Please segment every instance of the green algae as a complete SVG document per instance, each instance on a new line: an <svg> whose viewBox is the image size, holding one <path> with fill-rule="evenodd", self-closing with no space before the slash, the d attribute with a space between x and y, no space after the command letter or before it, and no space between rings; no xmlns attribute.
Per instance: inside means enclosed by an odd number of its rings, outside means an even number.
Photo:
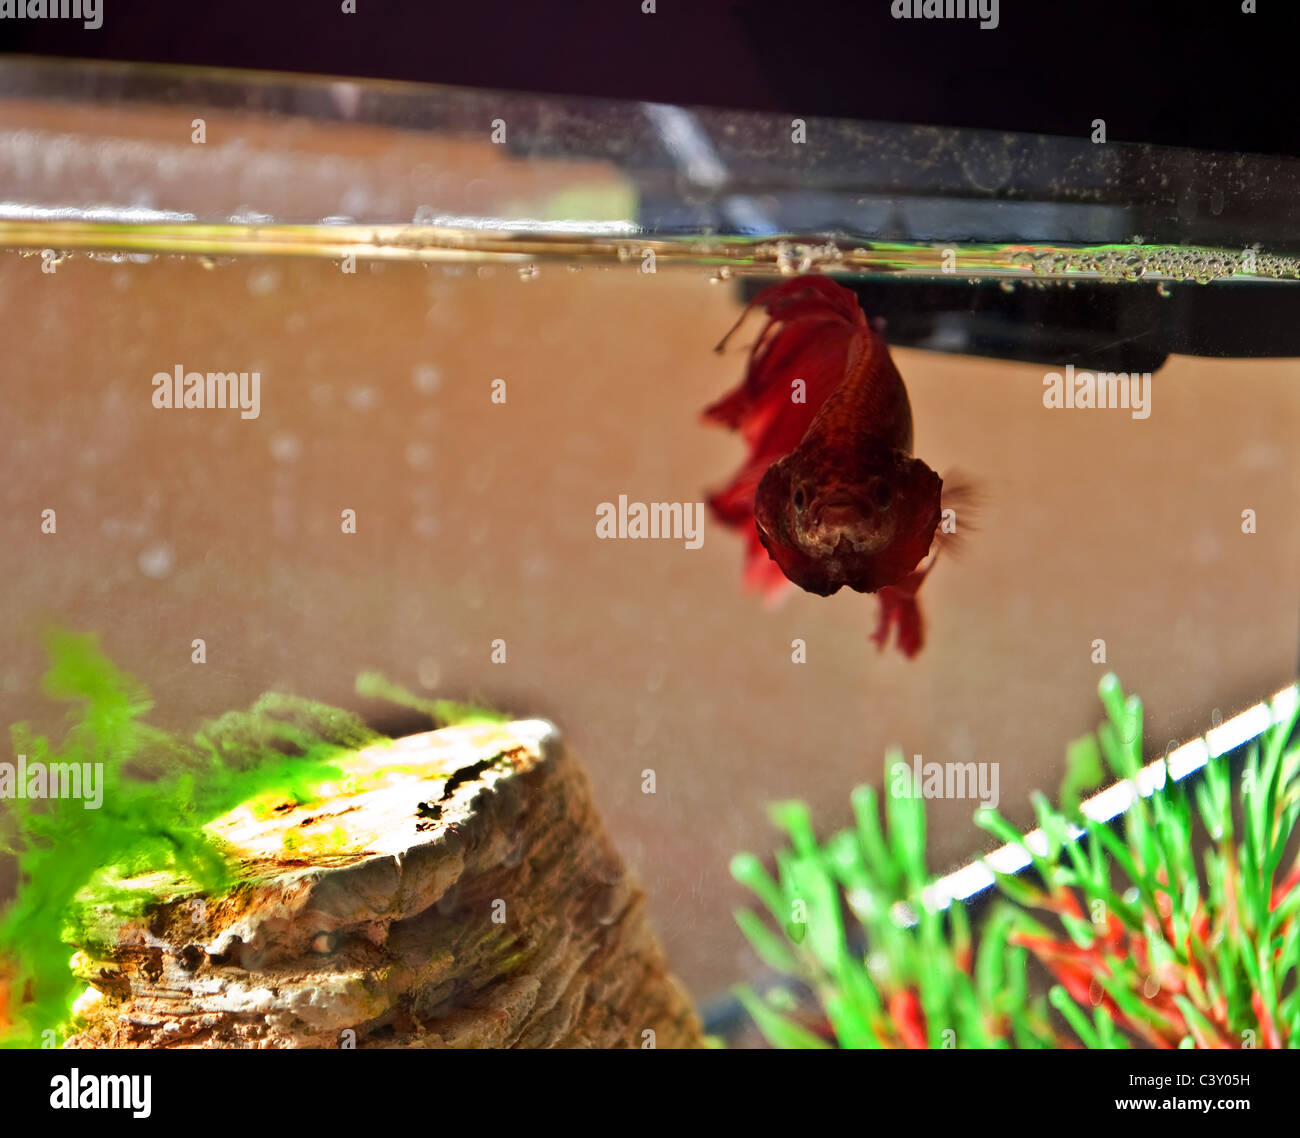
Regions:
<svg viewBox="0 0 1300 1138"><path fill-rule="evenodd" d="M234 884L234 867L221 843L203 828L213 820L251 799L306 804L345 775L337 760L351 751L388 741L352 713L313 701L274 693L263 694L246 712L231 711L202 724L188 739L144 722L153 703L142 683L113 666L92 637L54 630L45 637L50 664L42 688L50 700L70 705L63 739L52 741L22 722L11 729L14 753L33 763L94 763L101 772L102 804L90 810L80 798L0 799L0 851L17 859L19 885L15 899L0 914L0 979L10 972L10 1026L0 1031L0 1046L27 1047L67 1037L74 1001L82 986L70 969L72 946L107 949L124 919L139 915L155 896L156 884L137 880L144 874L165 874L177 893L221 894ZM499 722L508 717L467 704L421 700L379 676L360 678L358 692L428 711L439 722Z"/></svg>
<svg viewBox="0 0 1300 1138"><path fill-rule="evenodd" d="M437 727L471 725L492 725L507 722L510 716L475 704L442 699L431 700L417 696L375 672L360 674L356 682L356 692L364 697L382 700L412 709L429 716Z"/></svg>

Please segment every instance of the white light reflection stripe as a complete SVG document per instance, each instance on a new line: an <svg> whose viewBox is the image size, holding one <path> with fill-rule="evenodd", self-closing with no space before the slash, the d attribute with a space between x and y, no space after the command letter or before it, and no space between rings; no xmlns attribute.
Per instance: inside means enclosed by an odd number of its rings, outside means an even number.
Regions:
<svg viewBox="0 0 1300 1138"><path fill-rule="evenodd" d="M630 220L576 220L556 221L519 217L490 217L425 213L421 212L412 223L400 227L397 223L384 223L380 228L399 227L421 228L426 227L517 233L551 233L605 235L616 236L641 234L643 230L641 226Z"/></svg>
<svg viewBox="0 0 1300 1138"><path fill-rule="evenodd" d="M194 214L136 206L79 207L65 206L47 207L8 201L0 201L0 220L11 221L76 221L130 224L158 224L168 222L187 222L196 220Z"/></svg>
<svg viewBox="0 0 1300 1138"><path fill-rule="evenodd" d="M643 232L642 227L630 220L574 220L558 221L520 217L482 217L478 216L422 214L411 223L394 222L368 223L365 228L378 229L430 227L517 233L554 233L603 236L635 235ZM172 222L195 222L195 214L141 207L47 207L0 200L0 221L48 221L127 224L160 224ZM271 215L233 216L223 221L204 224L243 225L280 225ZM361 226L352 218L332 216L321 220L320 225Z"/></svg>

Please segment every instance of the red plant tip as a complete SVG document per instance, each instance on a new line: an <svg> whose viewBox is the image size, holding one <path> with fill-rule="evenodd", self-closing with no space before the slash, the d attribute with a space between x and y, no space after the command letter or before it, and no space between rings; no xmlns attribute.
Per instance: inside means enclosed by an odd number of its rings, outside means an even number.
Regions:
<svg viewBox="0 0 1300 1138"><path fill-rule="evenodd" d="M901 989L891 997L889 1003L889 1011L891 1019L902 1040L905 1047L913 1049L924 1049L928 1047L923 1015L919 1000L913 992Z"/></svg>

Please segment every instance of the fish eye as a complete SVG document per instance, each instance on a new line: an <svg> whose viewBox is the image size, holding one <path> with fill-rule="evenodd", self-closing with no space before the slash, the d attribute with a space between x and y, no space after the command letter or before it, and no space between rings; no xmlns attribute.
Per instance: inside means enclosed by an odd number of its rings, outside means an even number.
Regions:
<svg viewBox="0 0 1300 1138"><path fill-rule="evenodd" d="M883 479L877 479L873 485L871 491L872 500L875 506L880 509L887 509L893 501L893 490L890 484Z"/></svg>
<svg viewBox="0 0 1300 1138"><path fill-rule="evenodd" d="M805 508L806 500L804 490L802 486L795 488L793 495L793 504L796 511L801 511Z"/></svg>

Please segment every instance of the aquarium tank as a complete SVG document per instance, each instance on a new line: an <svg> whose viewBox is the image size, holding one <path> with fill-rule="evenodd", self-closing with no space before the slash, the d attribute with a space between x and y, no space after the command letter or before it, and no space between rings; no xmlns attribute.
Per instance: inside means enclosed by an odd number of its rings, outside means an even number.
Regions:
<svg viewBox="0 0 1300 1138"><path fill-rule="evenodd" d="M1285 1048L1300 1045L1297 696L1300 595L1300 319L1300 161L1065 138L394 83L10 57L0 60L0 630L0 722L0 1042L11 1047Z"/></svg>

